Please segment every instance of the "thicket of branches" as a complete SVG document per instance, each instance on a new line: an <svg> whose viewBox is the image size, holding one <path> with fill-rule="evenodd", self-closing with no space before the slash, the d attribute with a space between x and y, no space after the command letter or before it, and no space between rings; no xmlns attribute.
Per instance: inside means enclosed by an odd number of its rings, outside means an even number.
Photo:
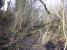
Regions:
<svg viewBox="0 0 67 50"><path fill-rule="evenodd" d="M62 42L63 42L63 45L66 44L65 47L65 48L63 46L64 50L66 48L67 43L65 42L67 42L65 30L64 12L63 11L65 10L61 9L63 8L63 4L61 8L60 8L61 10L62 11L58 12L59 11L55 12L59 14L54 14L56 13L53 14L48 10L46 6L43 2L44 1L40 0L39 1L44 7L43 11L40 10L40 8L36 9L34 5L37 5L34 3L38 0L16 0L15 14L14 12L14 14L8 10L9 11L4 11L0 10L0 47L1 45L0 49L9 50L23 50L25 48L29 49L30 48L36 47L39 45L33 45L35 44L31 45L29 46L31 47L27 47L27 45L24 45L22 41L23 41L26 36L28 38L36 34L39 35L37 33L41 34L40 35L39 37L40 41L40 46L39 47L42 45L47 45L45 44L49 42L47 41L50 41L54 43L55 45L57 42L57 45L60 45L59 43ZM39 17L41 11L42 13L41 17L40 15ZM59 46L60 50L61 50L61 47ZM55 41L52 41L53 40Z"/></svg>

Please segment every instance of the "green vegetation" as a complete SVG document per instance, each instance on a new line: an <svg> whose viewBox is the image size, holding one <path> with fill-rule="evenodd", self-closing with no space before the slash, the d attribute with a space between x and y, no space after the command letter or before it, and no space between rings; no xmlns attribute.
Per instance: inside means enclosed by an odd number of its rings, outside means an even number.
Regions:
<svg viewBox="0 0 67 50"><path fill-rule="evenodd" d="M15 10L17 11L13 12L12 10L12 12L8 10L6 11L0 10L0 47L1 45L0 49L3 50L26 50L32 48L31 50L35 49L34 48L38 49L42 49L41 47L46 45L48 48L47 44L49 45L50 43L54 45L55 45L56 49L57 50L61 50L61 48L64 49L64 44L66 44L66 39L65 35L66 37L66 32L64 32L65 30L64 20L66 20L62 17L64 17L62 13L63 9L62 12L60 9L60 12L58 11L56 12L59 12L58 14L55 13L53 14L49 11L44 3L40 0L39 0L44 7L44 9L41 8L40 10L40 7L36 7L35 4L36 6L35 2L36 4L37 0L31 0L33 1L29 0L16 0L16 5ZM47 47L43 47L43 50L46 48ZM10 9L9 6L8 9ZM49 49L50 48L46 49L49 50ZM63 8L59 8L61 9ZM62 18L59 18L60 17Z"/></svg>

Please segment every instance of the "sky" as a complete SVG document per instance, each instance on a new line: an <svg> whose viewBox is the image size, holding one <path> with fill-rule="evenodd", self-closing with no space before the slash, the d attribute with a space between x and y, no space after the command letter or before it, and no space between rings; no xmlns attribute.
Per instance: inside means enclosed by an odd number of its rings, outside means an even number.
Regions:
<svg viewBox="0 0 67 50"><path fill-rule="evenodd" d="M34 4L34 5L36 9L40 8L42 10L44 8L42 4L37 0ZM5 4L2 8L2 10L5 10L6 12L7 8L8 4L7 4L10 0L5 0ZM10 3L11 8L15 7L15 0L11 0L11 4Z"/></svg>
<svg viewBox="0 0 67 50"><path fill-rule="evenodd" d="M58 0L44 0L46 1L42 0L45 4L46 2L47 7L52 9L49 10L55 9L54 10L56 9L57 10L56 8L60 8L56 6L60 5L61 0L56 1ZM36 0L36 2L34 4L35 9L38 9L43 10L44 8L44 7L40 1L38 0ZM8 4L7 4L10 0L5 0L5 4L2 8L2 10L5 10L6 12L7 8ZM15 0L11 0L11 4L10 3L11 8L15 7Z"/></svg>
<svg viewBox="0 0 67 50"><path fill-rule="evenodd" d="M7 11L8 4L7 4L10 0L5 0L5 4L4 5L1 9ZM10 6L13 7L15 6L15 0L11 0L11 3Z"/></svg>

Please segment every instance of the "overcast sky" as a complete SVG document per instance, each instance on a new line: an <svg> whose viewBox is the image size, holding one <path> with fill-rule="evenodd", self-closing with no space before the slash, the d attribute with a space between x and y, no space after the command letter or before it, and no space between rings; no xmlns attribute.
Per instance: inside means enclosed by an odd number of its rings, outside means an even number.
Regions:
<svg viewBox="0 0 67 50"><path fill-rule="evenodd" d="M10 0L5 0L5 3L3 7L2 6L2 10L5 10L6 12L7 8L8 4L7 4ZM11 3L10 6L13 7L15 6L15 0L11 0Z"/></svg>
<svg viewBox="0 0 67 50"><path fill-rule="evenodd" d="M48 8L57 9L58 7L56 6L60 5L61 0L56 1L58 0L47 0L44 2L44 0L41 0L45 3L46 3L46 4ZM44 8L44 7L40 1L38 0L36 0L35 4L34 2L34 6L37 10L39 7L42 11ZM7 5L8 1L10 1L10 0L5 0L5 4L2 9L5 10L7 10L8 3ZM15 7L15 0L11 0L11 2L10 7L11 5L11 8Z"/></svg>

